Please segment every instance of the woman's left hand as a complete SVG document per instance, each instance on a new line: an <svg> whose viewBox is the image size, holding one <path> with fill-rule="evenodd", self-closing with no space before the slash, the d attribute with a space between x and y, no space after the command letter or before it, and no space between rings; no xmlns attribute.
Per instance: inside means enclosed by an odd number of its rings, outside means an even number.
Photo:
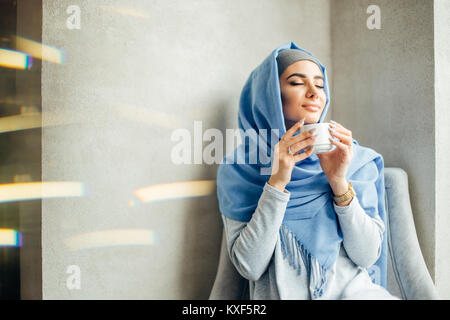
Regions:
<svg viewBox="0 0 450 320"><path fill-rule="evenodd" d="M331 137L335 137L339 140L330 139L331 143L337 147L334 150L326 153L318 154L317 155L320 161L320 164L327 178L330 183L336 183L341 181L345 181L345 177L352 159L353 157L353 149L352 147L353 143L352 132L341 125L341 124L331 121L330 130Z"/></svg>

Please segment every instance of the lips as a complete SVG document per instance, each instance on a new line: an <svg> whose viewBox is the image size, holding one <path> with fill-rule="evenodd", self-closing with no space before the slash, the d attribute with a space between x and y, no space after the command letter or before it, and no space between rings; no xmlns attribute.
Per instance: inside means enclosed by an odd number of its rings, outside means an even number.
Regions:
<svg viewBox="0 0 450 320"><path fill-rule="evenodd" d="M302 105L302 107L309 111L314 112L320 111L320 106L312 104L306 104Z"/></svg>

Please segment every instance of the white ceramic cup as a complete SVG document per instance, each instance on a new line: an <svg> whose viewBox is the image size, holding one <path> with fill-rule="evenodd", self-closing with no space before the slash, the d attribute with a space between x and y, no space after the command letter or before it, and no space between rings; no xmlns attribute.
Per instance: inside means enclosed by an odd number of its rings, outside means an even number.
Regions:
<svg viewBox="0 0 450 320"><path fill-rule="evenodd" d="M333 144L328 140L332 137L329 131L329 123L314 123L312 124L303 125L300 129L300 132L308 131L314 128L317 130L313 134L313 135L317 134L317 141L313 144L314 148L313 153L318 154L327 152L332 150Z"/></svg>

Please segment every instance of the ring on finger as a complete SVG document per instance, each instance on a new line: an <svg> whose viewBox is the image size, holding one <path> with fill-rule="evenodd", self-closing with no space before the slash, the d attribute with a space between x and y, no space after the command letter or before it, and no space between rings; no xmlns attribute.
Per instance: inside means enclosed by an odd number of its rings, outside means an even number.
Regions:
<svg viewBox="0 0 450 320"><path fill-rule="evenodd" d="M295 153L291 151L290 146L288 146L288 150L289 154L294 155Z"/></svg>

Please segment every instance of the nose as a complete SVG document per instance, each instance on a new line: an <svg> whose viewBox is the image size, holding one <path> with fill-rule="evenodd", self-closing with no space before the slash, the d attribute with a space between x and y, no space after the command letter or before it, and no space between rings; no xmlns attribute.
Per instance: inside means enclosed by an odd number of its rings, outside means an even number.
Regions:
<svg viewBox="0 0 450 320"><path fill-rule="evenodd" d="M317 97L318 95L318 90L315 86L310 84L309 86L308 84L308 89L306 95L309 98L313 97Z"/></svg>

